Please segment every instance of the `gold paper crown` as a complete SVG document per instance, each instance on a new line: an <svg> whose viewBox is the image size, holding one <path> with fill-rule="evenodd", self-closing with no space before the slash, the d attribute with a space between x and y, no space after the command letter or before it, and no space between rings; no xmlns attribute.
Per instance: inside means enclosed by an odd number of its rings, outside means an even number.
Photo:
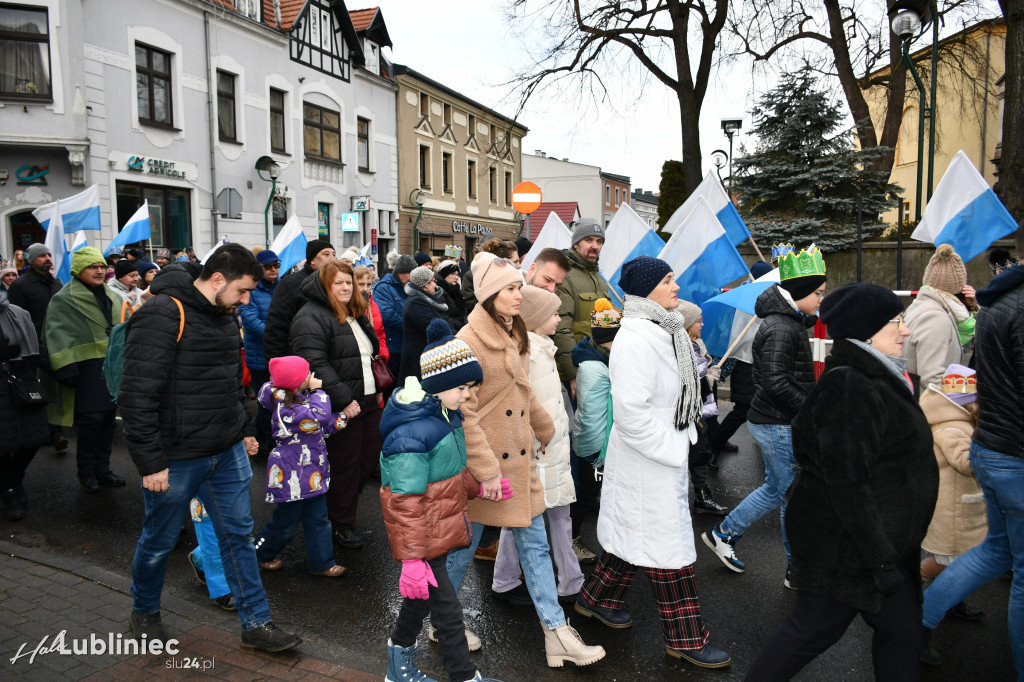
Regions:
<svg viewBox="0 0 1024 682"><path fill-rule="evenodd" d="M826 268L821 251L813 245L805 250L801 250L799 254L791 252L779 259L779 270L780 280L785 281L793 278L814 275L825 276Z"/></svg>
<svg viewBox="0 0 1024 682"><path fill-rule="evenodd" d="M619 310L614 307L608 299L600 298L595 301L593 312L591 316L591 322L592 326L607 328L620 326L621 314Z"/></svg>
<svg viewBox="0 0 1024 682"><path fill-rule="evenodd" d="M963 374L947 374L942 377L942 391L947 394L954 393L962 394L977 393L977 379L976 375L964 375Z"/></svg>

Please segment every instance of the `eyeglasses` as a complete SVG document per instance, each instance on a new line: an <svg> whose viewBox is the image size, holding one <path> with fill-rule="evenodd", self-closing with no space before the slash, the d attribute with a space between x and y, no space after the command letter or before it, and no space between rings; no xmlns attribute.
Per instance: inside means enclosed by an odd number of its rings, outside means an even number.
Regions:
<svg viewBox="0 0 1024 682"><path fill-rule="evenodd" d="M890 320L887 322L897 324L898 329L901 328L907 328L907 324L902 316Z"/></svg>
<svg viewBox="0 0 1024 682"><path fill-rule="evenodd" d="M279 262L277 263L273 263L268 265L264 265L263 267L265 271L270 271L276 269L280 269L281 266Z"/></svg>
<svg viewBox="0 0 1024 682"><path fill-rule="evenodd" d="M823 291L816 291L814 292L817 297L818 301L820 301L826 296L825 291L821 290Z"/></svg>
<svg viewBox="0 0 1024 682"><path fill-rule="evenodd" d="M494 257L492 261L488 266L481 277L477 285L478 286L483 283L492 265L498 265L499 267L503 267L507 265L513 265L513 263L508 259L498 257Z"/></svg>

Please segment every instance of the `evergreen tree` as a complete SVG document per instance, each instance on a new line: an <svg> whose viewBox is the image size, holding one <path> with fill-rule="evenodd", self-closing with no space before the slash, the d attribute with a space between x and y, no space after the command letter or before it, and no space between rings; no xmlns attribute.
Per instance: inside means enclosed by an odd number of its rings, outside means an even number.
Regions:
<svg viewBox="0 0 1024 682"><path fill-rule="evenodd" d="M668 160L663 163L659 187L658 208L658 231L663 228L671 216L684 202L686 198L684 166L681 161Z"/></svg>
<svg viewBox="0 0 1024 682"><path fill-rule="evenodd" d="M888 172L865 170L874 167L872 161L889 150L883 146L860 151L853 148L854 131L842 128L842 108L820 90L809 67L783 76L778 86L762 96L753 112L758 143L755 152L734 159L734 181L741 212L756 241L763 245L790 241L800 249L815 242L823 251L841 250L855 244L858 201L861 205L865 237L880 231L879 214L894 203L900 188L888 182Z"/></svg>

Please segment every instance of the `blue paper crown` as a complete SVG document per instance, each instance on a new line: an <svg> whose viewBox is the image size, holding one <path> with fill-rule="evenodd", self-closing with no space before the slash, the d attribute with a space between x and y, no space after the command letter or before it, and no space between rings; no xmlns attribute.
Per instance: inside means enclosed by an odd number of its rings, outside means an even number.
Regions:
<svg viewBox="0 0 1024 682"><path fill-rule="evenodd" d="M781 243L772 246L772 262L778 262L778 260L787 255L795 252L795 247L790 243Z"/></svg>

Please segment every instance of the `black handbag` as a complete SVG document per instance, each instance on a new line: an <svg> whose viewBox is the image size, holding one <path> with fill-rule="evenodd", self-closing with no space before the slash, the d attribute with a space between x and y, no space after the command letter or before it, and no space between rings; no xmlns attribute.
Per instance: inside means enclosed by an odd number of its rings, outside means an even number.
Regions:
<svg viewBox="0 0 1024 682"><path fill-rule="evenodd" d="M25 407L43 407L49 402L46 394L38 377L34 376L29 380L24 380L15 375L7 363L0 363L0 367L6 375L12 400L15 404Z"/></svg>

